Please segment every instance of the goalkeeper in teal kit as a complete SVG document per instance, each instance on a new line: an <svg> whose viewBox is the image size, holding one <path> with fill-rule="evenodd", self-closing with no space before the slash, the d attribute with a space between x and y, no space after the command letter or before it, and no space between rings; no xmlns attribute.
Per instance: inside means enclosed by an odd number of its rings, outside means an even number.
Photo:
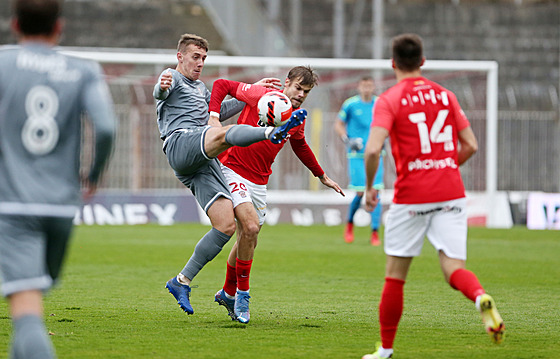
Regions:
<svg viewBox="0 0 560 359"><path fill-rule="evenodd" d="M341 138L346 145L347 151L349 179L349 189L356 191L356 194L349 206L347 221L344 236L345 242L350 243L354 242L353 225L354 215L360 207L362 198L364 194L366 180L364 162L364 146L367 141L370 125L372 121L372 111L374 103L377 97L373 95L374 89L374 79L368 76L360 79L358 86L359 94L349 98L344 102L338 114L338 118L335 123L335 131ZM370 240L371 244L376 246L380 244L378 232L381 220L381 206L376 206L375 210L371 214L371 226L372 232ZM378 190L383 189L383 164L381 158L374 184L374 188Z"/></svg>

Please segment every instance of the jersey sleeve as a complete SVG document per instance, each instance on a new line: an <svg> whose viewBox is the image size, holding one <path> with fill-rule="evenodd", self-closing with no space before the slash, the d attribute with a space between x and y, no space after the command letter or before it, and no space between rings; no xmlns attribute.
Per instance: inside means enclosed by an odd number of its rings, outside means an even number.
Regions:
<svg viewBox="0 0 560 359"><path fill-rule="evenodd" d="M219 79L214 81L212 89L211 97L209 105L209 111L213 112L220 113L221 105L223 101L226 97L228 95L234 96L236 88L241 83L234 81L223 79Z"/></svg>
<svg viewBox="0 0 560 359"><path fill-rule="evenodd" d="M392 127L394 119L393 112L391 109L387 100L383 95L376 101L375 101L372 114L373 118L371 123L371 127L383 127L389 131Z"/></svg>
<svg viewBox="0 0 560 359"><path fill-rule="evenodd" d="M344 122L346 123L348 119L348 111L349 103L348 98L342 105L338 113L338 118Z"/></svg>
<svg viewBox="0 0 560 359"><path fill-rule="evenodd" d="M252 107L257 106L259 99L266 93L273 90L269 90L262 86L252 84L240 83L240 86L238 86L234 97L244 102L248 105Z"/></svg>
<svg viewBox="0 0 560 359"><path fill-rule="evenodd" d="M96 184L107 162L111 154L116 128L116 117L109 89L102 77L99 65L95 64L97 66L86 81L82 100L84 108L92 124L95 136L95 152L89 175L89 181Z"/></svg>
<svg viewBox="0 0 560 359"><path fill-rule="evenodd" d="M214 82L212 92L212 96L210 102L209 111L220 112L220 105L227 95L233 96L236 99L252 107L256 106L261 96L267 92L266 88L258 85L254 85L225 79L219 79Z"/></svg>
<svg viewBox="0 0 560 359"><path fill-rule="evenodd" d="M290 144L293 150L296 155L300 160L313 174L316 177L323 176L324 172L317 160L314 154L304 138L296 138L290 137Z"/></svg>
<svg viewBox="0 0 560 359"><path fill-rule="evenodd" d="M227 100L223 101L220 110L220 114L219 118L220 122L222 122L236 115L243 110L246 105L245 103L234 98Z"/></svg>
<svg viewBox="0 0 560 359"><path fill-rule="evenodd" d="M464 129L470 126L470 123L464 112L461 108L456 97L452 92L448 92L448 95L450 99L450 103L454 113L456 121L457 132L459 132Z"/></svg>

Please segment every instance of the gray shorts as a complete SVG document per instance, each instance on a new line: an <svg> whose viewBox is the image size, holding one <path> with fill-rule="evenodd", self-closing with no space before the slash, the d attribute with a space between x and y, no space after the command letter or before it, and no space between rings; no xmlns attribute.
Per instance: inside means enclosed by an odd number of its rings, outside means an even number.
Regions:
<svg viewBox="0 0 560 359"><path fill-rule="evenodd" d="M73 224L73 218L61 218L12 215L0 215L0 269L1 291L4 296L23 291L36 289L44 291L50 288L59 276Z"/></svg>
<svg viewBox="0 0 560 359"><path fill-rule="evenodd" d="M203 150L204 137L209 127L191 127L178 131L170 135L166 142L166 155L169 163L178 179L187 187L191 190L201 207L207 212L210 206L220 197L224 197L231 200L230 192L220 166L219 161L215 158L209 158Z"/></svg>

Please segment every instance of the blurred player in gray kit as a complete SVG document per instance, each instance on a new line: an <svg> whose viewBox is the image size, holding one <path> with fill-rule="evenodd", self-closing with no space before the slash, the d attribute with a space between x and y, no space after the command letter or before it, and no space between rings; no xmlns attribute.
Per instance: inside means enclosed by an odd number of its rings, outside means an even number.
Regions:
<svg viewBox="0 0 560 359"><path fill-rule="evenodd" d="M115 116L109 91L98 64L85 60L65 56L53 50L62 33L61 2L57 0L15 0L13 4L14 15L11 24L12 29L18 37L19 46L0 51L0 270L2 293L7 299L13 326L12 344L10 350L10 358L54 358L55 354L43 320L43 295L59 277L75 214L79 210L80 194L79 162L81 137L81 117L84 110L89 116L95 135L95 156L85 184L84 197L93 195L111 152L115 128Z"/></svg>
<svg viewBox="0 0 560 359"><path fill-rule="evenodd" d="M248 146L259 141L268 140L274 143L280 143L288 134L289 130L302 123L304 119L302 113L294 114L286 124L280 127L255 127L248 125L231 125L222 127L220 122L240 112L246 104L235 99L223 102L219 114L210 117L209 108L211 93L199 78L207 58L208 46L207 40L199 36L191 34L183 34L178 42L177 53L178 64L175 69L165 69L160 76L154 88L153 96L157 101L157 121L164 152L170 165L181 182L192 191L197 201L209 217L213 227L198 242L191 257L181 272L166 283L166 287L175 298L183 311L189 314L195 313L190 302L191 282L201 269L219 253L235 232L236 227L233 206L230 191L217 158L220 153L233 146ZM256 83L268 87L281 86L280 79L266 78Z"/></svg>

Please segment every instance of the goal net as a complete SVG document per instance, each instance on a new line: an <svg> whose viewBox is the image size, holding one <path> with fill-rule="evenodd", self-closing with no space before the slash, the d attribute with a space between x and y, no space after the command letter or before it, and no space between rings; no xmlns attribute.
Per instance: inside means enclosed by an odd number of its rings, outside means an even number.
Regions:
<svg viewBox="0 0 560 359"><path fill-rule="evenodd" d="M150 50L103 51L99 49L61 49L68 54L95 60L102 64L111 90L119 120L119 127L114 156L100 188L136 191L179 189L183 187L171 171L161 150L161 142L157 128L154 100L152 96L153 87L162 70L176 65L175 53ZM344 146L335 133L333 127L339 110L344 100L357 93L356 85L360 78L367 75L374 76L377 96L396 83L389 60L249 57L216 56L211 53L207 59L201 80L211 89L213 81L220 78L252 83L264 77L277 77L283 81L290 68L300 65L309 65L319 73L319 85L312 90L303 106L309 113L306 125L306 138L326 173L344 188L348 185L347 164ZM467 116L479 141L479 152L461 168L467 191L482 192L491 196L496 192L497 148L497 63L492 61L433 61L427 61L423 67L424 75L454 92ZM319 190L319 184L290 150L283 150L279 155L274 165L268 188L272 190ZM395 177L390 151L385 158L385 187L391 190ZM83 157L87 158L92 155L86 150Z"/></svg>

